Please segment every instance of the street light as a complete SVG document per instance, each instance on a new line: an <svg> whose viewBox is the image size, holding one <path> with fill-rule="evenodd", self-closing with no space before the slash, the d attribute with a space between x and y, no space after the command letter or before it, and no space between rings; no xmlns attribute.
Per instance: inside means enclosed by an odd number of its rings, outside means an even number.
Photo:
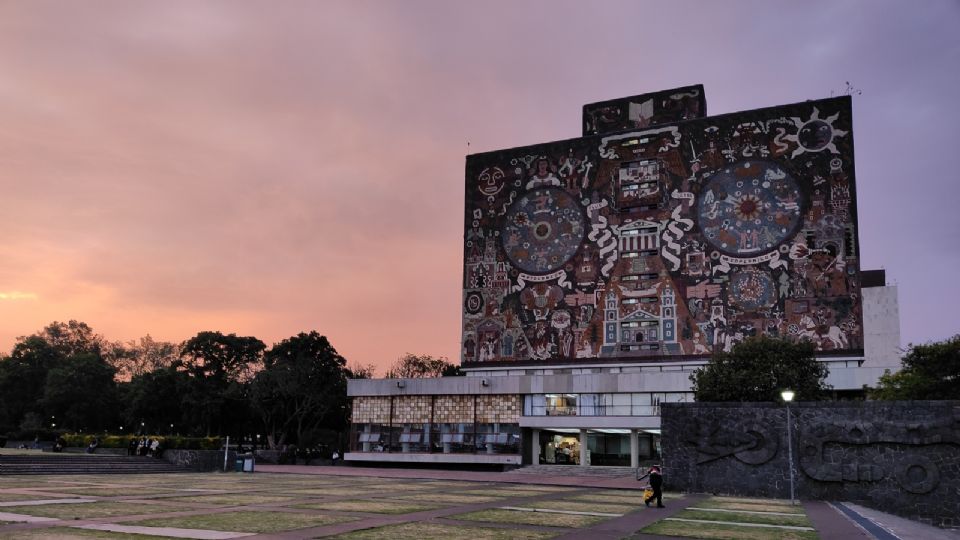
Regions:
<svg viewBox="0 0 960 540"><path fill-rule="evenodd" d="M794 471L792 453L792 430L791 426L792 422L790 407L790 404L795 396L794 390L786 389L781 392L781 396L785 404L787 413L787 431L788 459L790 478L790 497L792 505L796 504L795 500L794 479Z"/></svg>

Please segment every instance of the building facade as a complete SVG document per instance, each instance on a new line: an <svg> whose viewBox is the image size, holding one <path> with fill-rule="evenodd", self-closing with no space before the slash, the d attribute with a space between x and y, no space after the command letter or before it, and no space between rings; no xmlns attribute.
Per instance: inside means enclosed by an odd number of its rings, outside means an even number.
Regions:
<svg viewBox="0 0 960 540"><path fill-rule="evenodd" d="M504 464L547 463L635 466L642 458L657 459L660 403L692 401L689 375L718 350L726 351L750 336L764 335L811 340L830 369L830 383L841 393L874 384L884 369L898 369L899 325L895 290L859 267L851 101L847 96L709 117L702 85L585 105L582 138L467 156L461 362L466 378L351 381L354 440L346 459Z"/></svg>

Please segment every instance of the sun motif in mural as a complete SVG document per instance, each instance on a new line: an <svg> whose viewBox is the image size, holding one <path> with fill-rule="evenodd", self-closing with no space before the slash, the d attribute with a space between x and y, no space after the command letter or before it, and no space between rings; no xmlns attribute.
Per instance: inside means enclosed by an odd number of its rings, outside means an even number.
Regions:
<svg viewBox="0 0 960 540"><path fill-rule="evenodd" d="M758 217L762 208L762 203L759 198L753 195L748 194L740 197L738 201L735 202L734 211L735 214L739 220L752 220Z"/></svg>
<svg viewBox="0 0 960 540"><path fill-rule="evenodd" d="M574 256L582 241L585 233L585 218L582 207L562 189L541 187L525 193L507 211L504 217L501 238L506 255L514 265L525 272L536 273L550 272L561 267Z"/></svg>
<svg viewBox="0 0 960 540"><path fill-rule="evenodd" d="M801 195L798 184L792 176L778 164L763 160L749 160L736 163L710 177L704 187L698 203L698 222L706 241L722 253L733 255L754 254L768 251L777 247L798 228L801 217Z"/></svg>
<svg viewBox="0 0 960 540"><path fill-rule="evenodd" d="M848 132L834 128L833 124L839 117L839 113L835 114L823 119L819 119L819 111L815 106L809 119L805 121L798 117L791 118L798 129L797 133L785 136L783 140L795 142L798 146L792 154L791 159L805 152L813 153L828 150L834 154L840 154L834 143L834 138L845 136Z"/></svg>

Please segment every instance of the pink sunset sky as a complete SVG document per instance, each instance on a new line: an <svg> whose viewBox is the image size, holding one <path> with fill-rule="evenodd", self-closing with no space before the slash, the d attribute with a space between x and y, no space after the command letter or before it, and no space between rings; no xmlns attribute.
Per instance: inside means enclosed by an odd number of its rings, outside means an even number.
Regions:
<svg viewBox="0 0 960 540"><path fill-rule="evenodd" d="M960 4L952 0L779 2L331 1L28 1L0 3L0 351L9 352L17 336L34 333L53 320L81 319L110 340L131 340L149 333L158 340L182 341L205 329L256 336L268 344L315 328L350 361L384 367L406 352L459 358L465 154L579 136L583 103L703 82L711 115L843 94L848 80L863 93L853 98L862 268L883 268L899 289L903 345L948 337L960 331L960 230L959 150Z"/></svg>

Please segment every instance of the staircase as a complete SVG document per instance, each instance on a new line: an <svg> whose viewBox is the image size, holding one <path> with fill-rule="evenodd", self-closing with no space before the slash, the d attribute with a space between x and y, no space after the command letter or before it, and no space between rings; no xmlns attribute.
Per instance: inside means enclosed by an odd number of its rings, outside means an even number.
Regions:
<svg viewBox="0 0 960 540"><path fill-rule="evenodd" d="M7 475L58 475L81 474L133 474L187 472L187 470L162 460L148 457L76 454L53 454L45 453L36 455L0 455L0 476Z"/></svg>
<svg viewBox="0 0 960 540"><path fill-rule="evenodd" d="M636 469L629 467L603 466L550 465L531 465L513 470L514 473L548 476L564 476L600 478L619 478L630 477L632 478L636 476Z"/></svg>

